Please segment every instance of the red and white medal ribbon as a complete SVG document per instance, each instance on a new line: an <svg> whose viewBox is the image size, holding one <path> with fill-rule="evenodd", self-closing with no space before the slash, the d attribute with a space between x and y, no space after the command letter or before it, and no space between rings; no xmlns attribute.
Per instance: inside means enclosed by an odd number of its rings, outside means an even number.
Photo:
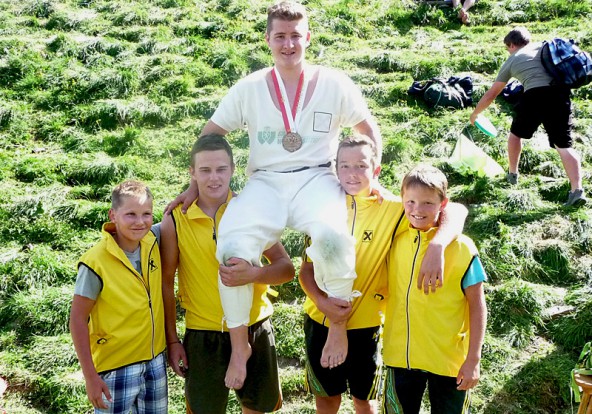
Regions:
<svg viewBox="0 0 592 414"><path fill-rule="evenodd" d="M294 105L290 105L285 87L280 75L276 68L274 67L271 72L272 78L282 114L284 125L287 133L297 133L297 125L299 125L300 119L305 98L308 84L305 78L305 70L301 72L294 101Z"/></svg>

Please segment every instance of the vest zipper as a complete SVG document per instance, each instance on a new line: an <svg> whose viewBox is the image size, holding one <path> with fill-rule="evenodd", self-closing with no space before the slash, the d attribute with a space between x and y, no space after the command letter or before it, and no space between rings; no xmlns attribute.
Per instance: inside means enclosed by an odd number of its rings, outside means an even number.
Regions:
<svg viewBox="0 0 592 414"><path fill-rule="evenodd" d="M150 259L152 256L152 252L155 246L157 246L157 242L155 240L149 252L148 259L149 263L148 264L148 273L147 277L148 285L146 288L148 297L148 303L150 311L151 316L152 332L152 344L151 348L152 356L153 360L155 356L154 348L155 350L155 329L154 312L152 306L151 296L150 289Z"/></svg>
<svg viewBox="0 0 592 414"><path fill-rule="evenodd" d="M415 237L414 242L417 246L414 254L411 271L407 292L406 299L406 325L407 330L406 347L406 357L407 369L411 369L410 364L409 356L410 348L410 326L409 307L410 291L413 283L414 275L414 271L418 254L420 249L421 243L421 235L419 231Z"/></svg>
<svg viewBox="0 0 592 414"><path fill-rule="evenodd" d="M152 329L151 336L151 350L152 360L155 356L154 354L155 332L155 328L154 313L152 305L151 295L150 290L150 259L152 256L152 251L157 243L156 240L151 247L147 257L148 261L146 267L147 272L146 277L148 283L146 283L141 275L139 277L135 272L134 275L143 285L147 295L151 319L151 325Z"/></svg>

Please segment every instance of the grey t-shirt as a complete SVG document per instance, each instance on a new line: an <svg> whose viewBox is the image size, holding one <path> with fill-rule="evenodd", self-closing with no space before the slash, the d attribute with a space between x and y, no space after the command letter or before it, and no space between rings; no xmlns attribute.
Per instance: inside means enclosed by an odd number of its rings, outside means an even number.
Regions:
<svg viewBox="0 0 592 414"><path fill-rule="evenodd" d="M508 82L511 78L515 78L523 84L525 91L531 89L539 87L549 86L553 79L546 71L541 61L541 51L542 43L530 43L513 53L502 66L496 78L496 82Z"/></svg>
<svg viewBox="0 0 592 414"><path fill-rule="evenodd" d="M102 282L96 273L86 266L83 265L79 266L77 278L73 294L96 300L102 288ZM141 263L141 247L139 247L133 252L123 251L130 262L139 273L142 274ZM159 223L152 226L151 231L155 234L158 244L160 244L160 223Z"/></svg>

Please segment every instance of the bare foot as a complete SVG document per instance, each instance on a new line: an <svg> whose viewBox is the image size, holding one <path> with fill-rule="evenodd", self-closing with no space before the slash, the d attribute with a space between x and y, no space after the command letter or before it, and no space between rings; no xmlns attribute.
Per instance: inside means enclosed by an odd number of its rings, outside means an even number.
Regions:
<svg viewBox="0 0 592 414"><path fill-rule="evenodd" d="M247 375L246 364L252 353L251 347L248 341L248 327L243 325L236 328L229 329L231 339L232 349L231 356L225 377L225 386L231 389L241 389L243 386Z"/></svg>
<svg viewBox="0 0 592 414"><path fill-rule="evenodd" d="M321 365L322 367L331 369L336 367L345 362L348 350L348 341L347 337L346 322L336 323L329 326L328 334L326 342L322 352L321 361Z"/></svg>
<svg viewBox="0 0 592 414"><path fill-rule="evenodd" d="M464 25L465 23L465 25L470 23L470 17L468 11L464 10L466 9L461 8L459 12L459 18Z"/></svg>

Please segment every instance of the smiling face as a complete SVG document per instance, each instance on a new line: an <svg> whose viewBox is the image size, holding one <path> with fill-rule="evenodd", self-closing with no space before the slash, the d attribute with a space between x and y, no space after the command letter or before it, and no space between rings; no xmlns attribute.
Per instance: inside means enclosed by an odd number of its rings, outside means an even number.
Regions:
<svg viewBox="0 0 592 414"><path fill-rule="evenodd" d="M337 175L341 185L348 194L355 196L366 196L370 195L372 184L380 172L380 166L374 167L372 149L367 145L359 145L351 147L343 147L339 149L337 157Z"/></svg>
<svg viewBox="0 0 592 414"><path fill-rule="evenodd" d="M439 214L446 206L448 199L441 196L436 190L420 184L413 184L406 187L402 193L402 198L406 216L413 228L426 231L433 227L438 225Z"/></svg>
<svg viewBox="0 0 592 414"><path fill-rule="evenodd" d="M270 28L265 34L266 41L271 51L275 66L280 70L302 69L304 61L305 50L310 41L310 33L307 19L303 18L298 20L285 20L276 18L271 23Z"/></svg>
<svg viewBox="0 0 592 414"><path fill-rule="evenodd" d="M193 165L190 169L191 178L196 181L199 193L199 199L204 202L211 203L221 203L225 202L228 194L230 181L234 170L229 154L224 149L218 150L206 150L198 152L193 155Z"/></svg>
<svg viewBox="0 0 592 414"><path fill-rule="evenodd" d="M115 238L119 246L125 251L132 252L136 250L139 245L140 240L148 233L153 223L153 204L152 197L122 196L121 201L118 206L109 210L109 219L115 224L116 230Z"/></svg>

